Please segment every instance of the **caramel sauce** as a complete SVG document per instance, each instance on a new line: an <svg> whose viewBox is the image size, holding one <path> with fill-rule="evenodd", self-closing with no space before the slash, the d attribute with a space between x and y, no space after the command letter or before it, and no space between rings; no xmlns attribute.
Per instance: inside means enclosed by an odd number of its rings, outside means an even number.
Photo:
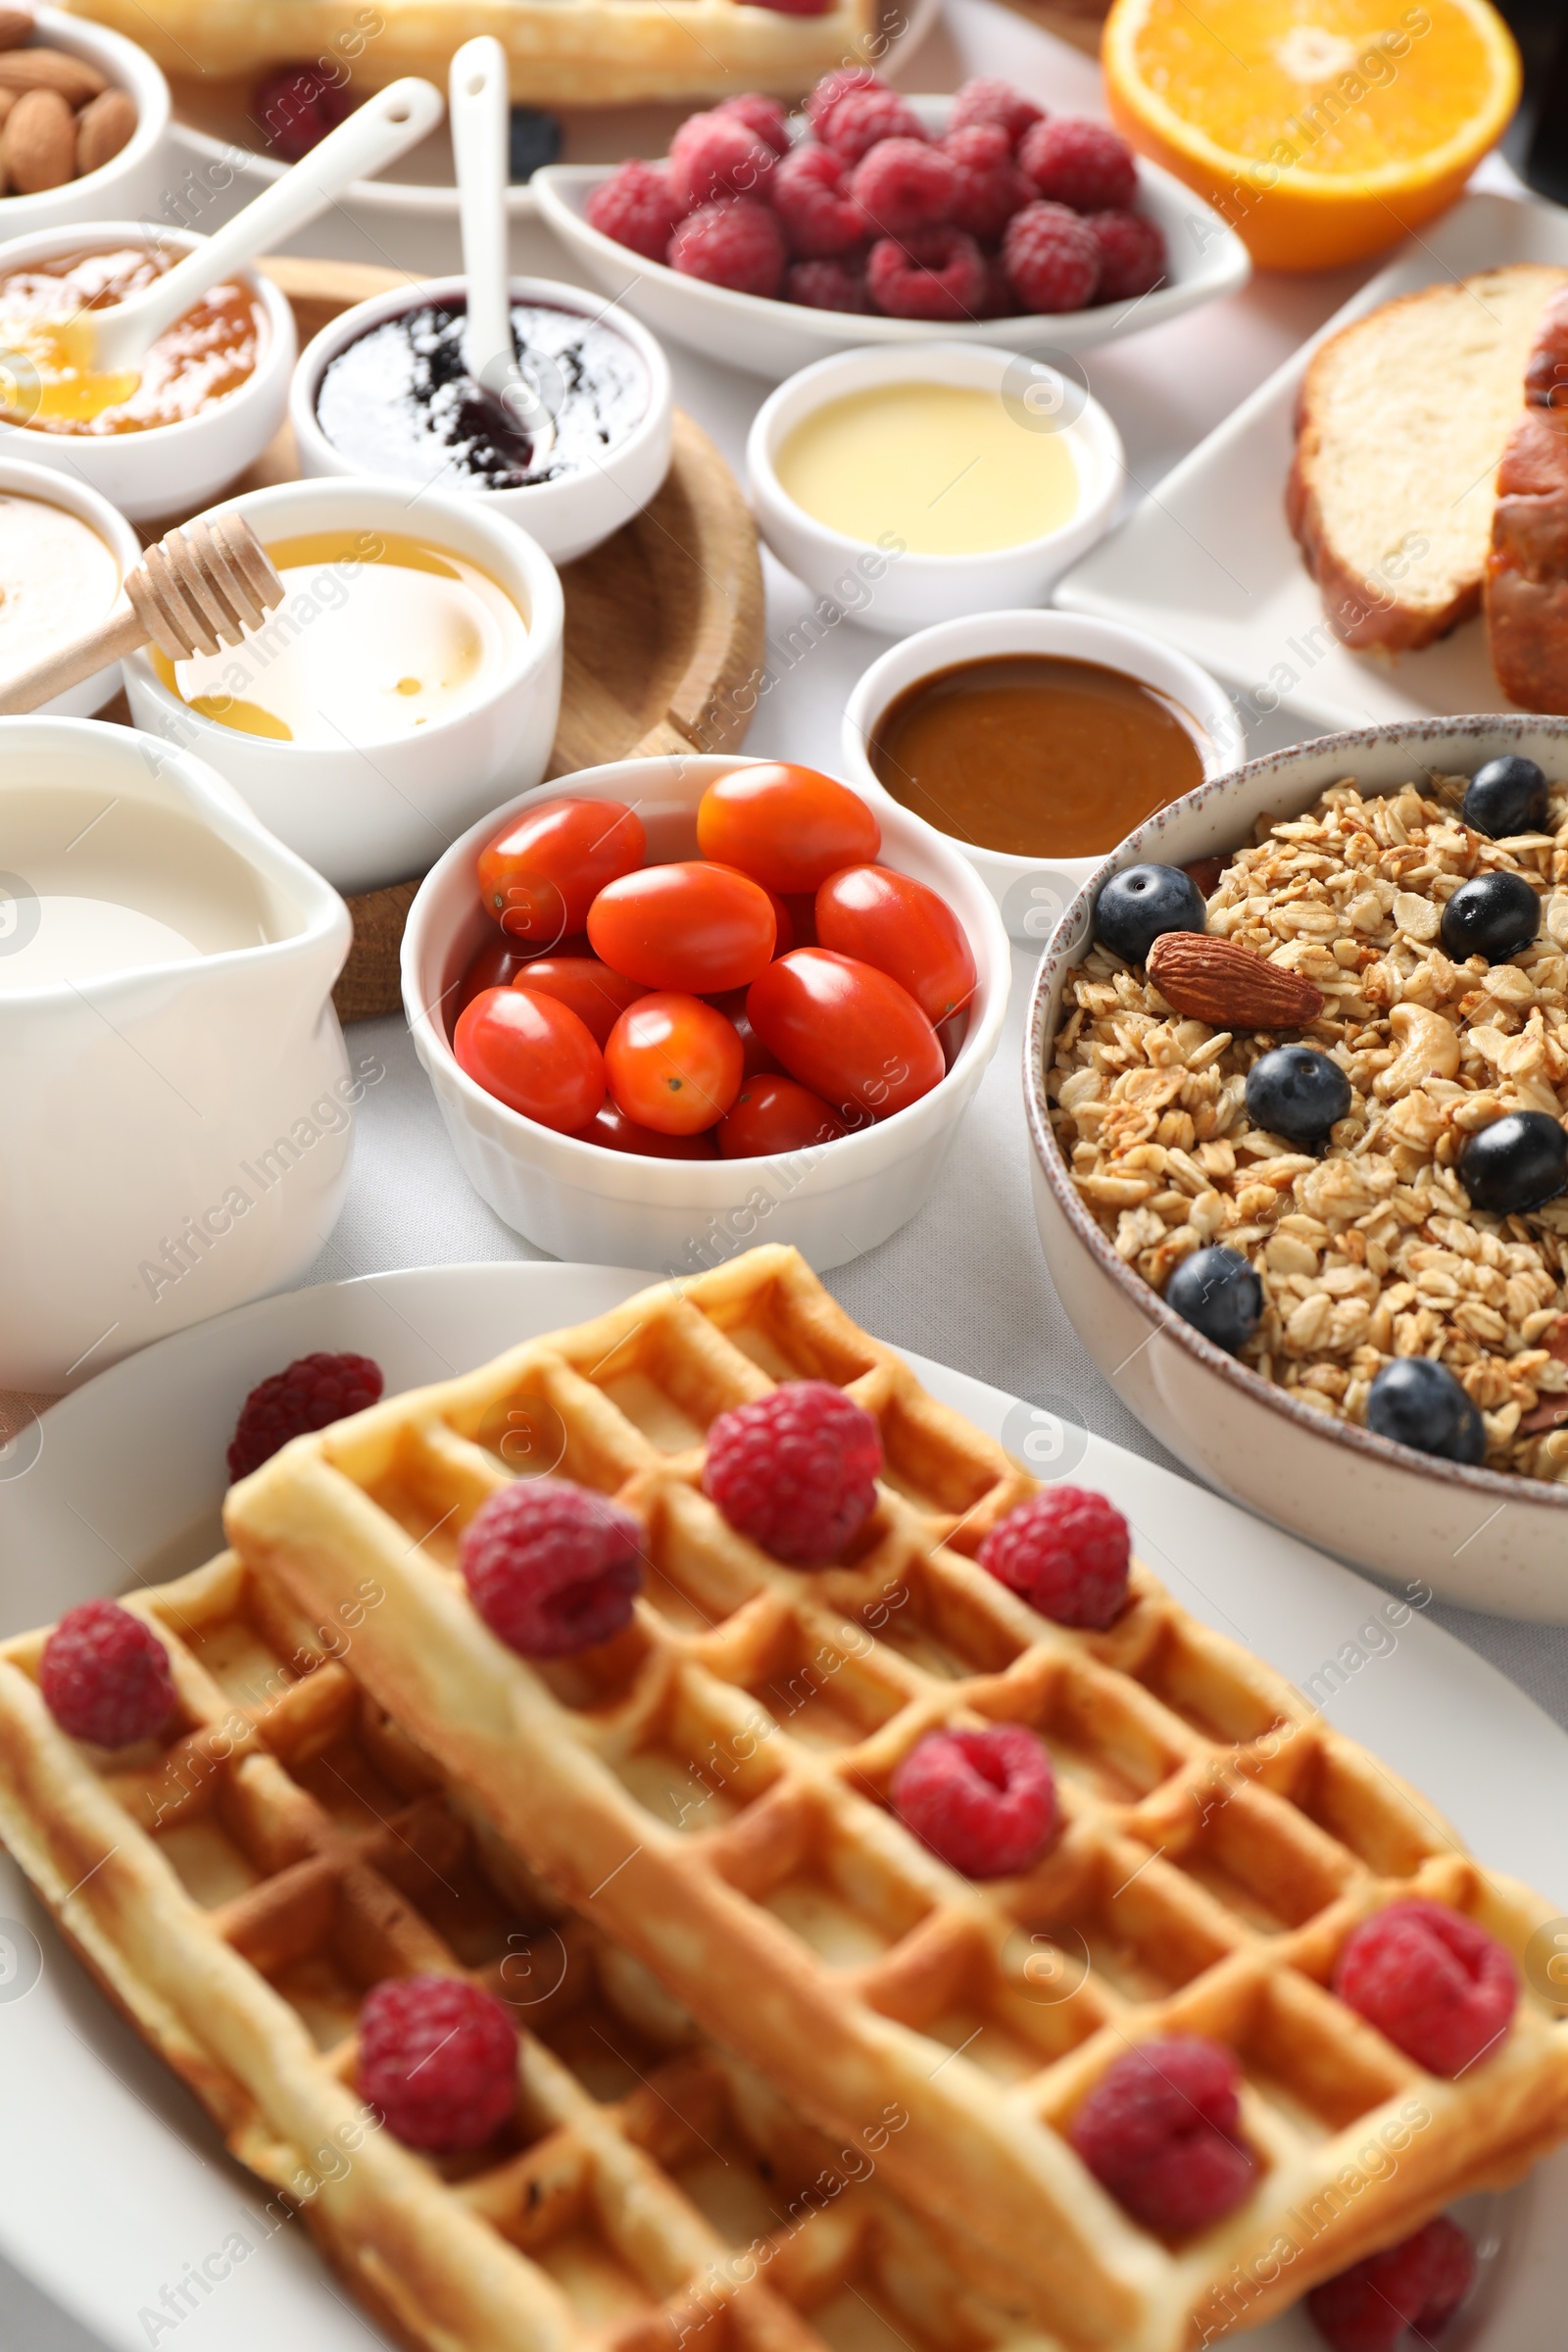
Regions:
<svg viewBox="0 0 1568 2352"><path fill-rule="evenodd" d="M56 256L11 270L0 278L0 344L20 350L37 368L38 386L32 413L12 414L8 420L35 431L102 435L148 429L182 421L237 390L255 370L265 330L258 307L243 283L220 282L152 344L137 375L106 375L91 370L89 343L78 323L81 313L109 308L147 288L172 266L171 258L140 245Z"/></svg>
<svg viewBox="0 0 1568 2352"><path fill-rule="evenodd" d="M1126 673L1094 662L1021 654L965 662L924 677L896 698L880 715L867 750L873 773L896 800L950 836L984 848L1023 857L1085 857L1108 851L1148 816L1202 783L1198 723L1178 705Z"/></svg>

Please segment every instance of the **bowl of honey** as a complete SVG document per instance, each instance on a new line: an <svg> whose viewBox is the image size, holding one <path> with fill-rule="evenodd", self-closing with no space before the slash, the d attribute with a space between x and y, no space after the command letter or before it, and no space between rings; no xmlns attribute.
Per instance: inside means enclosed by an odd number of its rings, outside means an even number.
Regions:
<svg viewBox="0 0 1568 2352"><path fill-rule="evenodd" d="M1105 855L1150 815L1246 760L1245 735L1232 701L1210 675L1173 647L1120 624L1049 611L991 612L926 629L892 648L864 671L847 703L843 732L845 774L871 798L899 805L961 850L987 883L1012 937L1042 947L1064 908Z"/></svg>

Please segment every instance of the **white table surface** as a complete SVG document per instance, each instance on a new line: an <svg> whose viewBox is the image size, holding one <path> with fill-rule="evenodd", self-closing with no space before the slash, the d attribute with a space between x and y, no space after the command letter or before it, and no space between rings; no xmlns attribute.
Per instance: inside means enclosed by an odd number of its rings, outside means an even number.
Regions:
<svg viewBox="0 0 1568 2352"><path fill-rule="evenodd" d="M1019 1079L1022 1013L1034 957L1015 948L1013 996L1005 1037L925 1208L890 1242L827 1279L850 1312L877 1334L1073 1418L1101 1435L1176 1468L1126 1410L1079 1343L1046 1276L1030 1209ZM407 1266L540 1256L479 1201L460 1172L400 1017L355 1026L349 1045L383 1070L360 1104L351 1193L337 1228L306 1281L315 1283ZM1374 266L1298 279L1264 275L1239 296L1087 359L1086 374L1124 435L1135 495L1156 494L1159 479L1365 280ZM760 700L746 750L836 768L842 711L852 684L888 642L847 620L792 662L787 641L813 599L764 552L771 684ZM907 90L947 90L973 74L1004 74L1056 112L1103 112L1094 63L988 0L948 0L945 20L894 76ZM1432 1613L1500 1667L1557 1719L1568 1726L1568 1629L1528 1626L1435 1606ZM676 396L740 472L746 430L768 386L670 346ZM0 2352L98 2352L97 2342L0 2261ZM577 275L549 232L529 222L515 266L561 279ZM1296 740L1299 729L1282 716L1250 734L1254 753ZM1479 184L1518 189L1504 165L1486 165Z"/></svg>

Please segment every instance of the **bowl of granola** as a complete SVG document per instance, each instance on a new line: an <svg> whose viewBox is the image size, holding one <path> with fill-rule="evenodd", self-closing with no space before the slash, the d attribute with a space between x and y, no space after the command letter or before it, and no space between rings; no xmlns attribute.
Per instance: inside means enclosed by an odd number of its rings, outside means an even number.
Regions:
<svg viewBox="0 0 1568 2352"><path fill-rule="evenodd" d="M1054 1283L1093 1356L1145 1425L1198 1475L1263 1515L1373 1573L1489 1612L1568 1623L1568 719L1503 715L1411 721L1326 737L1221 775L1151 818L1102 862L1064 912L1040 962L1027 1025L1024 1071L1037 1222Z"/></svg>

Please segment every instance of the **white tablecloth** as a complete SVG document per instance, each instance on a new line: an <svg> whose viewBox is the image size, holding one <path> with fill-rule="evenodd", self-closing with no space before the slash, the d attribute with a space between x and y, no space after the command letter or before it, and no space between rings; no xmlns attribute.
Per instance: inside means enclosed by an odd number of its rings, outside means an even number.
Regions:
<svg viewBox="0 0 1568 2352"><path fill-rule="evenodd" d="M924 1209L885 1246L829 1277L831 1288L855 1316L880 1336L1047 1405L1146 1455L1165 1459L1092 1364L1047 1281L1030 1211L1018 1072L1022 1012L1033 958L1015 949L1013 997L1005 1038ZM361 1104L351 1193L338 1226L307 1281L333 1280L408 1266L538 1256L480 1202L461 1174L400 1018L357 1026L351 1043L385 1068ZM1114 416L1126 443L1135 496L1145 495L1365 278L1364 269L1298 280L1266 276L1236 298L1087 359L1089 383ZM1056 111L1102 112L1094 64L988 0L949 0L946 20L895 76L907 89L949 89L973 73L1005 74ZM842 713L850 687L886 642L847 620L795 662L779 651L775 684L760 703L746 749L836 768ZM1568 1726L1568 1633L1435 1607L1432 1612ZM677 398L740 471L746 431L767 386L670 347ZM0 2352L100 2352L93 2339L0 2262ZM770 645L779 650L813 600L765 555ZM559 278L576 275L551 236L536 226L526 233L517 266ZM1257 753L1298 739L1299 727L1278 717L1250 737ZM1486 166L1486 184L1518 187L1501 164ZM201 2352L202 2319L189 2321L193 2352Z"/></svg>

